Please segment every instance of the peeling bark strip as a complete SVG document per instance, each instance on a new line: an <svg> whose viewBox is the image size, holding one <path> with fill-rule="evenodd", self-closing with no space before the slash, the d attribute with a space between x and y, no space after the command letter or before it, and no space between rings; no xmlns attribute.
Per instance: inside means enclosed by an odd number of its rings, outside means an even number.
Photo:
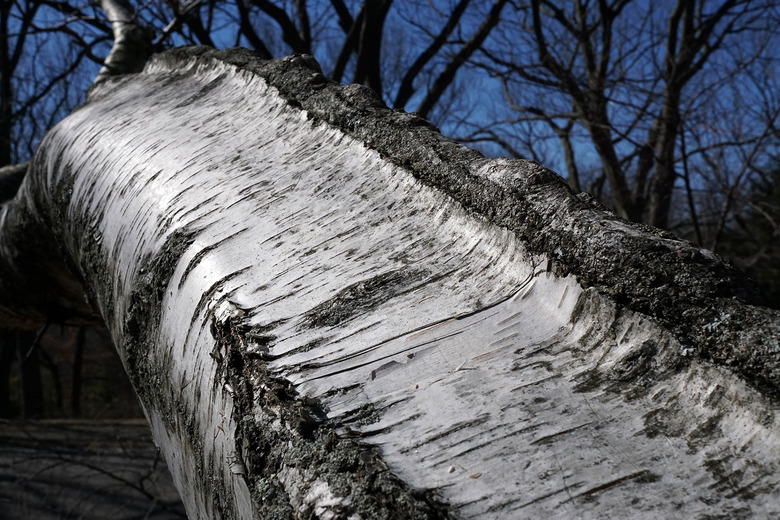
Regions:
<svg viewBox="0 0 780 520"><path fill-rule="evenodd" d="M780 314L764 308L753 284L713 255L663 233L630 225L578 198L551 172L525 161L488 160L443 138L422 119L385 109L366 88L329 83L306 56L263 63L248 52L189 48L161 54L140 74L104 80L93 88L88 102L47 135L17 196L0 210L0 289L25 287L46 273L60 285L23 303L28 323L54 315L91 317L78 298L80 281L112 333L191 518L540 518L777 517L780 513L780 428L776 419ZM10 320L23 313L1 299L0 318ZM24 263L37 249L45 252L38 263Z"/></svg>

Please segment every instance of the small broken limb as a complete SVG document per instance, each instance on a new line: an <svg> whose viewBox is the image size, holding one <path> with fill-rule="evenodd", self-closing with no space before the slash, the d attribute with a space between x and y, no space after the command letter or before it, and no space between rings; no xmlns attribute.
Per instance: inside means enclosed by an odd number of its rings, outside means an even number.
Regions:
<svg viewBox="0 0 780 520"><path fill-rule="evenodd" d="M210 357L212 357L218 364L222 363L224 358L222 354L219 350L217 346L216 348L209 352Z"/></svg>
<svg viewBox="0 0 780 520"><path fill-rule="evenodd" d="M234 451L229 453L226 461L230 469L231 473L238 475L246 475L246 468L240 457L235 451Z"/></svg>
<svg viewBox="0 0 780 520"><path fill-rule="evenodd" d="M223 386L224 390L225 390L229 393L231 397L234 397L235 395L235 391L232 386L228 383L226 381Z"/></svg>

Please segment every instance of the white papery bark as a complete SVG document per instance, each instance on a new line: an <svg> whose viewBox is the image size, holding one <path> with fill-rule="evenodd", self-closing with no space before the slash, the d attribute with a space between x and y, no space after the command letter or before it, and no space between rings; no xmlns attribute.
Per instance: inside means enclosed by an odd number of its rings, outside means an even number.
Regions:
<svg viewBox="0 0 780 520"><path fill-rule="evenodd" d="M329 84L305 57L264 64L241 52L218 54L196 49L159 56L142 74L102 83L93 90L91 101L49 133L16 200L4 209L3 249L15 244L22 226L47 227L109 327L192 518L539 518L625 518L774 517L780 512L779 432L774 418L779 314L731 298L752 299L747 283L712 255L664 234L637 228L572 197L562 181L537 165L521 161L489 161L448 142L416 118L381 108L363 89ZM64 296L41 299L62 314L87 315L67 275L60 276ZM30 254L31 246L3 257L7 263Z"/></svg>

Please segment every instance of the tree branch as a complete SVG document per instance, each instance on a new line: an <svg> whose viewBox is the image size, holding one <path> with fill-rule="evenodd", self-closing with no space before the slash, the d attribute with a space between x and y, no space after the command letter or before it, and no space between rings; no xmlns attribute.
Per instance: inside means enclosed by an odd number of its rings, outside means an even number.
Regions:
<svg viewBox="0 0 780 520"><path fill-rule="evenodd" d="M153 32L149 29L139 25L135 21L135 14L127 0L101 0L101 6L105 12L111 24L114 35L114 44L95 80L96 83L110 76L139 72L143 67L152 51Z"/></svg>
<svg viewBox="0 0 780 520"><path fill-rule="evenodd" d="M272 18L279 26L282 32L282 38L284 42L288 44L294 53L311 53L311 49L308 42L302 39L298 29L293 22L288 16L284 9L274 4L268 0L250 0L252 4L256 6L263 12Z"/></svg>
<svg viewBox="0 0 780 520"><path fill-rule="evenodd" d="M452 12L445 25L430 44L417 58L407 71L402 80L397 93L393 106L396 108L403 108L412 96L414 92L413 84L415 79L434 55L436 55L446 42L450 35L457 26L461 17L465 11L471 0L460 0Z"/></svg>
<svg viewBox="0 0 780 520"><path fill-rule="evenodd" d="M491 31L500 20L500 14L508 0L495 0L494 4L478 29L445 66L428 91L416 111L422 117L426 117L452 82L460 68L483 43Z"/></svg>

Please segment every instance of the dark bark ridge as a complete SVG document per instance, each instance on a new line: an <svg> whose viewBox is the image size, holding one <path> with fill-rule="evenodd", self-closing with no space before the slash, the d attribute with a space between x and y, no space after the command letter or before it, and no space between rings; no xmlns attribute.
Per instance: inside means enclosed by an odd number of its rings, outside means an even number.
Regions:
<svg viewBox="0 0 780 520"><path fill-rule="evenodd" d="M584 288L592 287L631 310L648 315L670 329L684 346L699 358L732 367L752 383L777 398L780 394L780 349L779 312L762 307L765 301L756 283L712 253L666 232L648 226L633 224L574 195L562 177L536 164L525 160L491 160L444 137L426 121L415 116L387 108L370 89L357 85L342 86L325 78L313 58L304 54L266 62L250 51L239 49L219 51L204 47L186 47L164 53L153 59L173 70L187 60L220 61L259 75L292 105L306 111L310 118L335 126L426 183L448 194L473 214L508 229L524 241L531 252L545 254L549 259L548 269L560 276L574 274Z"/></svg>

